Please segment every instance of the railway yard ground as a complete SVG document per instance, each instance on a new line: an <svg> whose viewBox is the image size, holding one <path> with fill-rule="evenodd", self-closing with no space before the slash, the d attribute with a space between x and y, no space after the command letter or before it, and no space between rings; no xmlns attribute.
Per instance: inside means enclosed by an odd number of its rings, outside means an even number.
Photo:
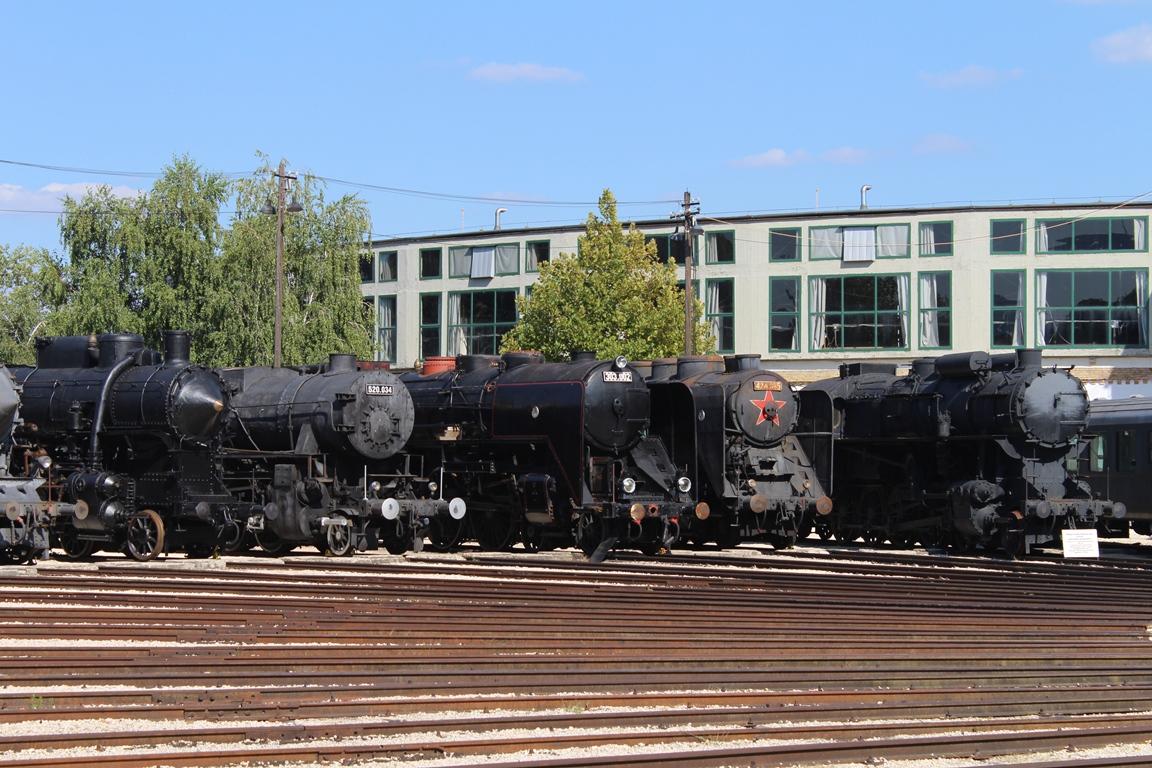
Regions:
<svg viewBox="0 0 1152 768"><path fill-rule="evenodd" d="M416 766L936 766L1152 766L1152 545L1135 537L1124 545L1105 544L1101 561L1064 561L1051 557L1012 561L811 545L779 553L753 544L729 551L688 551L654 559L622 554L595 566L573 551L533 554L464 552L324 558L299 551L278 559L257 554L198 560L175 555L142 564L114 555L0 568L0 768L23 766L393 765Z"/></svg>

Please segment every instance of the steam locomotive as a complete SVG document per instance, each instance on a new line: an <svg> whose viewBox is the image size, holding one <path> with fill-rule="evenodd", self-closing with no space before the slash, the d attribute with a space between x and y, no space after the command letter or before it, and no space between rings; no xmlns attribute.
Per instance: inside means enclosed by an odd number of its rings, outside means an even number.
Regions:
<svg viewBox="0 0 1152 768"><path fill-rule="evenodd" d="M800 414L798 397L784 377L761 368L759 355L738 355L726 357L687 357L654 361L648 383L652 398L652 431L668 446L675 464L685 466L701 501L692 514L681 520L682 537L694 543L715 542L727 548L745 539L766 538L778 548L793 546L806 517L812 514L826 515L831 509L831 500L825 495L820 480L794 432Z"/></svg>
<svg viewBox="0 0 1152 768"><path fill-rule="evenodd" d="M694 510L691 481L673 461L659 438L646 433L650 425L650 394L639 372L622 358L602 362L583 354L566 363L545 363L537 353L509 353L500 357L480 355L459 356L452 370L424 375L409 372L401 377L415 403L415 424L409 446L443 477L443 486L468 499L473 535L484 549L503 549L519 541L531 548L550 548L574 543L594 559L602 559L614 546L628 547L651 553L670 546L680 536L678 521Z"/></svg>
<svg viewBox="0 0 1152 768"><path fill-rule="evenodd" d="M438 491L441 485L424 471L423 458L404 451L413 427L414 411L412 396L396 376L385 370L359 371L352 355L332 354L327 365L283 368L256 367L221 370L231 404L220 456L227 488L249 512L246 525L263 549L278 555L300 544L314 543L320 550L343 556L354 550L376 549L381 543L392 553L421 548L426 536L444 546L457 541L466 507L461 499L446 500Z"/></svg>
<svg viewBox="0 0 1152 768"><path fill-rule="evenodd" d="M19 423L19 397L14 380L7 369L0 365L0 504L4 515L0 519L0 564L26 563L46 555L51 545L50 530L55 518L62 514L74 514L74 506L42 498L39 490L49 481L48 474L52 466L51 458L43 455L28 458L28 466L17 470L23 474L14 474L9 470L13 431Z"/></svg>
<svg viewBox="0 0 1152 768"><path fill-rule="evenodd" d="M142 337L130 334L55 337L37 340L35 367L15 366L10 370L21 389L21 423L14 428L13 466L30 468L46 458L55 463L56 481L40 488L43 499L64 501L52 525L52 532L67 555L84 556L101 547L121 548L138 561L152 559L171 545L205 555L224 538L239 534L231 498L221 483L215 460L229 398L218 375L189 362L187 333L166 332L164 356L145 348Z"/></svg>
<svg viewBox="0 0 1152 768"><path fill-rule="evenodd" d="M1062 528L1096 526L1101 519L1125 517L1124 504L1094 497L1088 484L1066 470L1066 456L1086 428L1089 405L1082 383L1065 370L1042 367L1040 350L1019 350L1014 354L961 353L914 361L910 374L898 377L893 366L863 363L841 366L840 377L811 384L801 392L802 419L800 431L809 437L814 464L836 503L835 515L808 518L823 536L907 545L915 541L1002 550L1012 556L1027 552L1029 547L1058 539Z"/></svg>

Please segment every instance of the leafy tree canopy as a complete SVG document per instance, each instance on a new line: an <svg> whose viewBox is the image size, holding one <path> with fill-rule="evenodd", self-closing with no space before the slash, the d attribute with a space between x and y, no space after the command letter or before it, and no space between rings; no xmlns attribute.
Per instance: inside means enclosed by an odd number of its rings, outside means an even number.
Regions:
<svg viewBox="0 0 1152 768"><path fill-rule="evenodd" d="M618 220L616 201L610 190L605 190L599 200L599 216L590 213L576 254L563 254L540 265L540 275L529 296L518 297L519 323L502 338L502 350L539 349L549 361L565 359L575 350L592 350L601 358L651 359L684 353L684 292L677 284L676 264L657 261L655 243L645 242L644 235L632 225L625 229ZM696 301L695 349L706 352L716 348L710 329L704 321L701 302Z"/></svg>
<svg viewBox="0 0 1152 768"><path fill-rule="evenodd" d="M56 308L63 300L64 285L60 266L47 250L22 246L10 247L0 244L0 361L16 364L31 364L34 360L34 338L45 333L45 323Z"/></svg>
<svg viewBox="0 0 1152 768"><path fill-rule="evenodd" d="M271 364L273 355L276 217L260 212L267 202L276 199L277 183L266 157L261 156L262 166L250 177L233 183L220 174L203 171L187 157L176 158L148 192L130 199L116 197L106 186L95 189L78 200L66 198L60 224L68 262L63 274L69 290L63 306L47 320L47 333L77 334L120 331L141 333L150 345L159 345L165 329L182 328L193 332L192 355L199 362L212 365ZM365 203L350 195L328 203L317 180L302 174L292 190L303 211L286 215L285 244L284 362L290 364L320 361L330 352L349 352L366 357L370 351L372 322L359 291L359 257L369 221ZM235 201L229 228L221 224L222 207Z"/></svg>

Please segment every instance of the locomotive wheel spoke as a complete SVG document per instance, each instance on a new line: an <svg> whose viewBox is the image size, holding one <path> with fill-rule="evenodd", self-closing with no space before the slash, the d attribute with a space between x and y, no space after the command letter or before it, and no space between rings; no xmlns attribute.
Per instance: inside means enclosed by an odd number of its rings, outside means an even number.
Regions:
<svg viewBox="0 0 1152 768"><path fill-rule="evenodd" d="M130 556L137 561L147 561L155 559L163 549L165 537L165 527L163 521L157 512L150 509L146 509L129 520L125 542Z"/></svg>

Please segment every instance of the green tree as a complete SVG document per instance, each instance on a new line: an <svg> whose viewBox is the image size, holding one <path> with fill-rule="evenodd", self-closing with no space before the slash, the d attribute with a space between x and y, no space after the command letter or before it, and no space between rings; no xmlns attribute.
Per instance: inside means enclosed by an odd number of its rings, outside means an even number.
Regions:
<svg viewBox="0 0 1152 768"><path fill-rule="evenodd" d="M371 354L373 316L360 294L359 259L371 224L365 203L355 196L343 196L329 203L319 180L301 173L291 192L303 211L285 214L285 263L282 352L285 365L321 361L331 352L348 352L364 359ZM271 364L273 357L276 217L261 212L266 204L277 199L277 182L267 161L252 176L236 182L236 213L211 277L213 288L206 306L209 330L201 339L207 359L230 365Z"/></svg>
<svg viewBox="0 0 1152 768"><path fill-rule="evenodd" d="M77 200L66 197L61 222L62 237L69 260L67 276L72 289L65 305L50 322L54 332L78 334L115 330L141 333L152 346L160 343L162 330L176 328L191 330L197 338L206 331L204 309L211 287L208 279L218 255L223 230L219 220L221 206L228 199L230 186L223 175L205 172L185 156L167 167L148 193L130 199L116 197L108 187L99 187Z"/></svg>
<svg viewBox="0 0 1152 768"><path fill-rule="evenodd" d="M529 297L518 297L519 322L502 340L501 350L532 349L541 351L548 360L566 359L573 350L592 350L602 359L622 355L630 359L651 359L684 353L684 291L677 286L676 265L657 261L655 243L646 243L643 234L632 225L625 229L618 220L616 201L610 190L604 190L599 201L600 217L589 213L585 234L580 237L577 254L563 254L540 265L540 276ZM705 353L716 346L709 327L703 320L702 304L696 299L694 348Z"/></svg>
<svg viewBox="0 0 1152 768"><path fill-rule="evenodd" d="M45 333L45 323L63 298L64 287L60 266L47 250L22 246L9 247L0 244L0 361L11 364L31 364L34 360L34 338Z"/></svg>

